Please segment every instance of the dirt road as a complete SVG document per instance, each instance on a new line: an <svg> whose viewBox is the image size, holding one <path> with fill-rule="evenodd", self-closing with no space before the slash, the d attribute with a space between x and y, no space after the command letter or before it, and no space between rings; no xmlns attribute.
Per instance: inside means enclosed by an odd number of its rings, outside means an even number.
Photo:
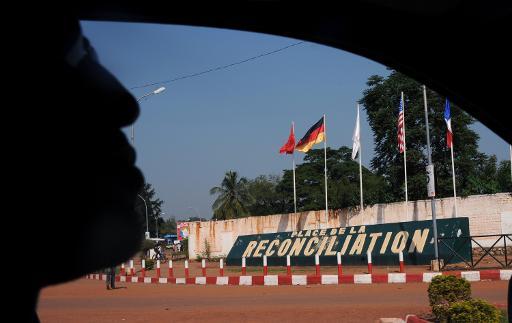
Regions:
<svg viewBox="0 0 512 323"><path fill-rule="evenodd" d="M41 322L245 322L372 322L381 317L403 317L407 314L416 314L428 312L427 283L398 284L289 286L218 286L140 284L120 283L118 287L127 287L108 291L102 281L80 279L74 282L44 289L41 295L38 310ZM506 306L507 281L502 281L472 283L473 296L485 299L494 304Z"/></svg>

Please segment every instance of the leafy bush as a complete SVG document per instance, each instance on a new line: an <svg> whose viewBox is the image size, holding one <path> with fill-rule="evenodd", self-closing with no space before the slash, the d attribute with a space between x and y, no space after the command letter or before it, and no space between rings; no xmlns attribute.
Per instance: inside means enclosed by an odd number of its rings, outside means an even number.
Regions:
<svg viewBox="0 0 512 323"><path fill-rule="evenodd" d="M214 256L210 256L210 258L203 257L202 255L196 254L196 261L199 262L203 259L207 259L209 263L210 262L220 262L220 259L224 259L224 264L226 256L224 255Z"/></svg>
<svg viewBox="0 0 512 323"><path fill-rule="evenodd" d="M145 259L145 266L146 270L152 270L155 266L155 260L151 259Z"/></svg>
<svg viewBox="0 0 512 323"><path fill-rule="evenodd" d="M501 315L501 319L500 323L509 323L508 317L508 313L506 309L500 309Z"/></svg>
<svg viewBox="0 0 512 323"><path fill-rule="evenodd" d="M471 299L471 285L467 280L450 275L445 276L443 275L434 277L428 288L429 302L433 313L438 321L445 322L447 321L447 313L451 305L456 302L463 301L467 301Z"/></svg>
<svg viewBox="0 0 512 323"><path fill-rule="evenodd" d="M182 245L182 249L181 250L185 252L187 260L189 258L188 245L188 239L184 239L182 240L181 241Z"/></svg>
<svg viewBox="0 0 512 323"><path fill-rule="evenodd" d="M209 260L211 262L220 262L220 259L224 259L224 264L225 262L225 260L226 256L224 255L221 255L217 256L211 256Z"/></svg>
<svg viewBox="0 0 512 323"><path fill-rule="evenodd" d="M154 241L145 239L142 244L141 246L141 250L145 253L147 253L148 250L155 248L156 244L156 242Z"/></svg>
<svg viewBox="0 0 512 323"><path fill-rule="evenodd" d="M470 299L472 300L461 301L453 303L449 308L447 312L447 317L449 323L497 323L501 322L502 313L499 310L490 304L483 300L475 299Z"/></svg>
<svg viewBox="0 0 512 323"><path fill-rule="evenodd" d="M203 258L209 260L211 257L211 246L207 239L204 239L204 248L202 252L201 253L201 258Z"/></svg>

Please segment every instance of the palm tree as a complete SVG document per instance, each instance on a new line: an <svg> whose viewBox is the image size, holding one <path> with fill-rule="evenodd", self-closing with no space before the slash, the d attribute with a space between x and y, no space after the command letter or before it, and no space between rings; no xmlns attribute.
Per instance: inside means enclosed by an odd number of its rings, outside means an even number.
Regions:
<svg viewBox="0 0 512 323"><path fill-rule="evenodd" d="M247 206L251 203L252 199L247 189L247 179L243 177L238 180L238 173L235 171L227 171L220 187L213 187L210 191L210 195L219 195L212 206L214 212L213 219L223 220L241 217L245 216L247 213Z"/></svg>

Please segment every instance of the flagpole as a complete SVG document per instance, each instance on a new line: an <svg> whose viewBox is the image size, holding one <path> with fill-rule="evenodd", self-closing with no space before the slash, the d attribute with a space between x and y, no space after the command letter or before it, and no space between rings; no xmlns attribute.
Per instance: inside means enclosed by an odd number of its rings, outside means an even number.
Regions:
<svg viewBox="0 0 512 323"><path fill-rule="evenodd" d="M453 143L452 141L451 148L451 156L452 174L453 187L454 201L455 213L455 217L458 217L458 208L457 204L456 187L455 171L454 166L454 158L453 147Z"/></svg>
<svg viewBox="0 0 512 323"><path fill-rule="evenodd" d="M359 168L360 188L360 201L361 213L363 210L363 193L362 174L362 148L360 134L361 131L360 126L360 118L359 120L360 107L358 103L357 105L357 119L358 125L355 126L359 128Z"/></svg>
<svg viewBox="0 0 512 323"><path fill-rule="evenodd" d="M295 170L295 164L294 151L292 154L293 172L293 183L294 201L294 213L297 213L296 196L296 187ZM295 135L294 127L294 123L292 120L292 130Z"/></svg>
<svg viewBox="0 0 512 323"><path fill-rule="evenodd" d="M323 117L324 129L324 167L325 187L325 218L326 226L327 228L328 220L328 195L327 176L327 166L326 151L327 147L326 140L327 142L326 129L326 117L324 113Z"/></svg>
<svg viewBox="0 0 512 323"><path fill-rule="evenodd" d="M363 210L363 190L362 177L362 173L361 156L361 150L359 153L359 168L360 186L360 201L361 213Z"/></svg>
<svg viewBox="0 0 512 323"><path fill-rule="evenodd" d="M406 147L406 143L405 122L405 107L404 94L405 93L401 92L401 96L403 112L403 128L404 148L404 165L405 185L405 220L407 220L408 197L407 177L406 156L406 151L407 151Z"/></svg>

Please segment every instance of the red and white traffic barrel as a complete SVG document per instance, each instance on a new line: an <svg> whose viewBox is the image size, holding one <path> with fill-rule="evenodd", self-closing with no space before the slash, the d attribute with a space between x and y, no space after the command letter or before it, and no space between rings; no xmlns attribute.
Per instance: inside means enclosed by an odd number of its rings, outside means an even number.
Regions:
<svg viewBox="0 0 512 323"><path fill-rule="evenodd" d="M286 260L287 272L287 276L291 276L291 266L290 255L287 255Z"/></svg>
<svg viewBox="0 0 512 323"><path fill-rule="evenodd" d="M339 252L337 252L337 262L338 276L341 276L342 274L342 270L341 257L341 253Z"/></svg>

